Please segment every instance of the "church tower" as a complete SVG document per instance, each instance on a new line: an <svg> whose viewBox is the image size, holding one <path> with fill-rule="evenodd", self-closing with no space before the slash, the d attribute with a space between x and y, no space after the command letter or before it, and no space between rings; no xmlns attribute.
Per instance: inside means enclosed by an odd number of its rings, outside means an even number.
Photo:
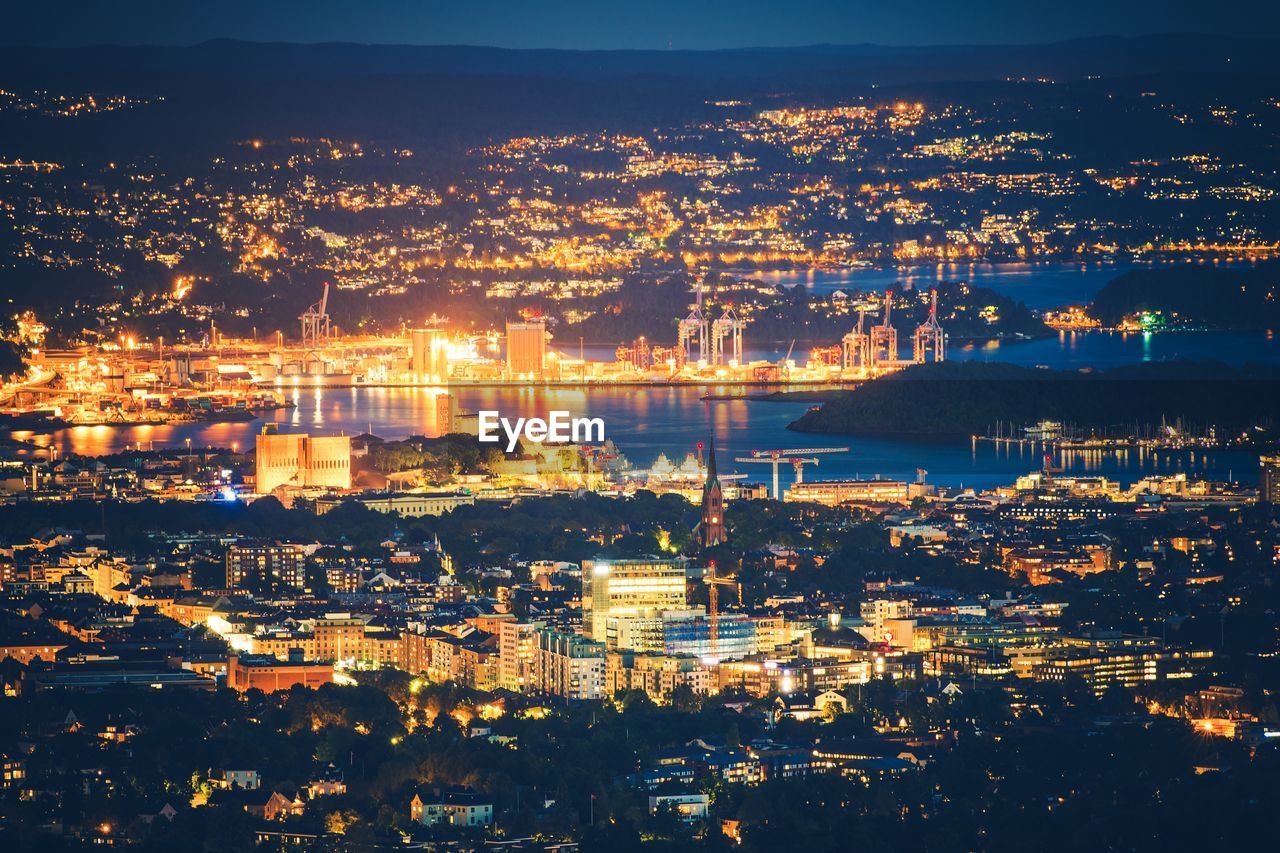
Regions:
<svg viewBox="0 0 1280 853"><path fill-rule="evenodd" d="M714 436L709 441L707 476L702 495L700 533L700 541L703 548L710 548L724 543L726 539L724 523L724 503L722 489L717 475Z"/></svg>

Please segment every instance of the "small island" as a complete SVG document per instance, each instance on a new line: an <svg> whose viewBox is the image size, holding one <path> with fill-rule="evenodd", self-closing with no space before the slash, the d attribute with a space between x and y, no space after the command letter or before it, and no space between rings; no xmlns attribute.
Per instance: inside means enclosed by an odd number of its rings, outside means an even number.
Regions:
<svg viewBox="0 0 1280 853"><path fill-rule="evenodd" d="M1111 280L1094 298L1089 312L1103 327L1113 328L1136 325L1147 328L1234 330L1245 331L1280 327L1280 295L1276 292L1280 277L1280 262L1268 261L1246 268L1227 268L1189 264L1157 269L1134 270Z"/></svg>

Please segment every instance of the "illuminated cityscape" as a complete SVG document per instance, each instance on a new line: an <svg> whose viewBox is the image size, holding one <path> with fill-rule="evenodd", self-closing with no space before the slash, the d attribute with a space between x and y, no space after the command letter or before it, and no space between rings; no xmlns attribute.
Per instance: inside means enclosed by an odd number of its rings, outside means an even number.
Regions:
<svg viewBox="0 0 1280 853"><path fill-rule="evenodd" d="M979 39L941 3L910 24L926 37L872 45L866 35L910 17L899 10L769 9L745 0L699 41L655 34L653 16L692 32L698 8L628 16L618 44L612 8L475 14L443 4L429 34L414 10L372 3L342 42L329 29L352 16L325 0L297 19L229 0L227 6L116 17L102 8L21 11L0 74L0 850L236 851L1173 850L1240 846L1268 836L1280 798L1280 303L1280 89L1274 9L1232 35L1144 36L1125 8L1082 12L1081 39L1025 41L1049 13L965 11L990 32ZM1161 10L1191 29L1209 12L1175 3Z"/></svg>

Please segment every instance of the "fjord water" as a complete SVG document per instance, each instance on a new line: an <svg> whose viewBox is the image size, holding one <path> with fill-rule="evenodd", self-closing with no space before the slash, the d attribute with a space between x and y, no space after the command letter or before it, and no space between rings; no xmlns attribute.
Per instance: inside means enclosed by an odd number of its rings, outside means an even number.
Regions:
<svg viewBox="0 0 1280 853"><path fill-rule="evenodd" d="M677 461L714 433L721 472L738 471L754 482L768 482L772 475L768 465L735 463L754 449L849 446L850 453L823 455L819 467L805 470L808 480L860 477L915 478L917 469L926 469L928 482L946 486L994 487L1042 465L1041 451L1025 446L997 446L983 442L914 440L891 436L841 436L798 433L786 429L811 403L754 401L746 399L703 400L706 394L757 393L768 389L612 386L587 390L550 388L453 388L458 406L467 410L494 409L509 417L545 416L552 409L604 419L608 436L636 467L648 467L661 452ZM282 430L354 435L370 429L384 438L401 438L420 432L434 410L433 391L405 388L355 388L300 391L294 398L297 407L273 413ZM63 453L102 454L123 450L129 445L180 448L188 437L194 446L250 448L263 421L124 428L78 427L59 432L51 438ZM1228 451L1139 453L1131 450L1120 456L1071 455L1062 461L1071 472L1104 474L1127 483L1151 473L1176 472L1253 482L1256 478L1257 456ZM790 466L783 466L782 482L787 485L794 478Z"/></svg>
<svg viewBox="0 0 1280 853"><path fill-rule="evenodd" d="M1033 309L1055 308L1073 304L1086 304L1111 280L1129 271L1160 268L1186 263L1217 267L1238 267L1247 265L1250 261L1221 261L1203 260L1188 262L1134 262L1092 261L1076 263L1050 262L956 263L889 268L855 268L832 270L808 269L764 272L751 274L766 283L788 286L802 286L818 292L828 292L840 289L866 291L893 288L927 288L941 282L964 281L974 286L987 287L1023 303Z"/></svg>
<svg viewBox="0 0 1280 853"><path fill-rule="evenodd" d="M813 403L747 401L742 399L702 400L705 395L759 394L768 388L606 386L588 389L454 387L450 390L462 410L494 409L509 417L543 416L553 409L604 419L607 434L636 467L648 467L661 452L678 461L714 431L721 471L739 471L755 482L766 482L772 477L769 465L734 463L754 449L850 446L851 453L823 455L819 466L805 471L809 480L854 477L914 478L918 468L928 471L927 481L946 486L988 487L1005 483L1043 463L1039 451L1026 447L997 447L986 443L922 441L890 436L834 436L797 433L785 428ZM1236 365L1252 362L1280 363L1280 340L1268 332L1230 333L1167 332L1154 334L1091 332L1060 334L1029 342L951 343L950 359L996 361L1070 369L1159 361L1212 359ZM299 391L293 399L297 407L269 415L284 429L326 434L371 432L391 440L422 432L432 418L434 391L411 388L358 388ZM250 448L263 420L244 423L212 423L124 428L78 427L35 440L56 444L61 451L100 456L132 446L179 447L189 438L194 446ZM1116 266L1055 265L998 265L985 268L929 268L934 279L964 278L1004 290L1034 306L1086 300L1103 284L1123 270ZM1073 455L1061 461L1070 472L1105 474L1126 483L1151 473L1178 472L1254 483L1257 475L1257 456L1236 452L1129 453L1116 456ZM747 357L780 360L788 349L787 343L749 346ZM612 358L612 346L587 347L588 358ZM891 283L902 280L901 271L882 271ZM783 467L782 482L794 479L790 467ZM875 286L861 279L850 286ZM820 286L834 286L828 277Z"/></svg>
<svg viewBox="0 0 1280 853"><path fill-rule="evenodd" d="M862 477L915 478L917 468L928 471L927 480L941 485L988 487L1010 482L1018 475L1041 466L1041 452L1028 446L998 447L989 443L907 440L891 436L838 436L797 433L786 428L813 403L775 402L744 399L701 399L708 395L741 393L745 389L725 386L708 388L672 387L569 389L453 388L461 407L470 410L493 409L514 415L538 416L557 409L604 419L607 434L634 465L647 468L661 452L677 461L714 433L720 470L742 473L755 483L771 480L770 465L736 463L734 458L749 456L752 449L849 446L850 453L822 455L819 467L805 470L808 480ZM350 422L354 413L368 414L378 435L398 436L411 433L430 401L423 393L398 389L362 389L324 393L320 400L303 394L297 409L280 415L293 428L332 429L335 416L351 430L366 428ZM1140 454L1133 450L1122 457L1073 456L1064 460L1069 470L1105 474L1128 482L1150 473L1174 471L1253 480L1257 458L1244 453L1215 452ZM781 478L785 485L794 479L791 467L783 466Z"/></svg>

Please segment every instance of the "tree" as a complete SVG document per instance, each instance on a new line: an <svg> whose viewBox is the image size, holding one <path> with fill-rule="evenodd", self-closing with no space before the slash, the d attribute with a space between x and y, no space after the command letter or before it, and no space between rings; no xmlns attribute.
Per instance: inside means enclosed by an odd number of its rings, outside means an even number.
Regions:
<svg viewBox="0 0 1280 853"><path fill-rule="evenodd" d="M670 702L674 709L682 713L696 713L701 710L703 702L702 697L694 691L690 685L682 682L673 689L670 698Z"/></svg>

